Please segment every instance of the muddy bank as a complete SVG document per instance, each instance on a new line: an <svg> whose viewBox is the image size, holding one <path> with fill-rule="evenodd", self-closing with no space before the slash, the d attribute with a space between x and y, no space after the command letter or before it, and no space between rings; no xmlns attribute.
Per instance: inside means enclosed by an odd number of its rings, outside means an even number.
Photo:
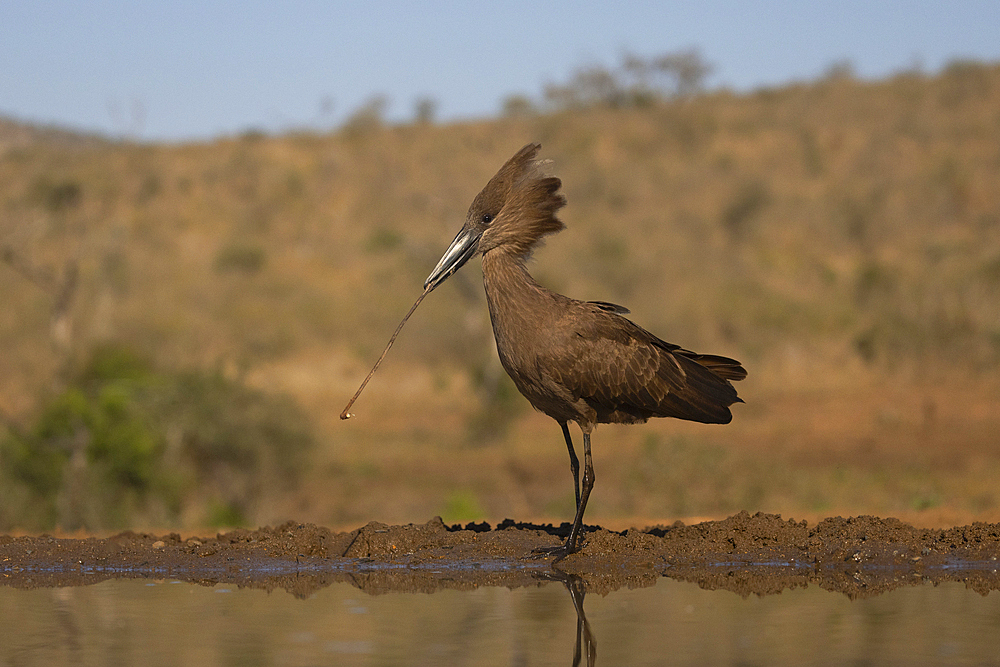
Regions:
<svg viewBox="0 0 1000 667"><path fill-rule="evenodd" d="M443 588L473 588L479 586L526 586L570 574L583 580L590 591L604 593L623 587L649 586L662 576L696 582L705 588L730 590L742 595L778 593L787 588L816 585L854 597L875 595L901 586L959 580L983 594L1000 588L1000 524L981 523L941 530L916 528L887 517L828 518L812 526L765 514L750 515L744 512L724 520L616 531L590 527L585 549L556 563L532 556L535 547L557 545L568 532L568 526L521 524L508 520L494 527L484 523L448 527L439 518L420 525L390 526L373 522L352 532L334 532L316 525L291 523L257 530L237 530L208 537L123 533L107 538L70 539L0 536L0 582L13 587L75 586L122 578L174 579L206 584L224 583L266 589L284 589L301 597L336 582L348 582L368 592L430 592Z"/></svg>

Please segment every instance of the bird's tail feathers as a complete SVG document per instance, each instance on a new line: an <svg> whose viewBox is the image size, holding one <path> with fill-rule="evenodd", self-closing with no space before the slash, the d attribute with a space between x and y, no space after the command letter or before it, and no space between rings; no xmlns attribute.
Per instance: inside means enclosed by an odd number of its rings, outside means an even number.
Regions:
<svg viewBox="0 0 1000 667"><path fill-rule="evenodd" d="M730 358L714 355L706 355L696 354L690 357L690 358L712 372L721 379L733 381L738 381L747 377L747 372L738 361Z"/></svg>

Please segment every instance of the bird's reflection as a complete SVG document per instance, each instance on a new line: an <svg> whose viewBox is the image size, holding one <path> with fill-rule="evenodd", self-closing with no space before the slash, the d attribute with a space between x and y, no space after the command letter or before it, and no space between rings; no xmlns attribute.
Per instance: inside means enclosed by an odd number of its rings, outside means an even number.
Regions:
<svg viewBox="0 0 1000 667"><path fill-rule="evenodd" d="M586 667L593 667L596 663L596 643L584 610L584 600L586 593L586 583L580 576L566 573L553 567L550 571L538 574L543 579L562 582L571 596L577 618L576 639L572 666L576 667L580 665L583 655L586 654Z"/></svg>

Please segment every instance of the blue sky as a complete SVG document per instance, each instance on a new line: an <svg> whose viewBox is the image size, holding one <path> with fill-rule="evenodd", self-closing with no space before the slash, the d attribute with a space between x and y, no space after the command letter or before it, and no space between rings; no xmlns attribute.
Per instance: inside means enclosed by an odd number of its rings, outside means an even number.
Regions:
<svg viewBox="0 0 1000 667"><path fill-rule="evenodd" d="M1000 61L1000 4L996 0L884 2L854 1L819 3L795 1L547 2L543 0L500 2L258 2L254 0L126 2L106 0L17 0L0 5L0 115L152 140L203 139L250 129L276 131L296 127L329 128L377 94L388 97L390 119L412 118L415 100L425 95L437 101L439 121L495 115L502 99L513 92L537 96L546 82L565 82L577 67L593 64L615 66L625 50L646 57L695 47L714 68L708 84L743 90L818 77L834 62L850 61L859 77L874 78L916 66L933 73L954 58Z"/></svg>

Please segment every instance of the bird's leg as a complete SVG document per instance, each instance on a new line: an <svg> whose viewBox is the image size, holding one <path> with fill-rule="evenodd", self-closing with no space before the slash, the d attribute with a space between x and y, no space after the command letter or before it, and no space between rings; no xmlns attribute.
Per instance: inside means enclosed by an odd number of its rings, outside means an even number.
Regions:
<svg viewBox="0 0 1000 667"><path fill-rule="evenodd" d="M571 470L574 481L574 487L576 508L579 509L581 497L579 473L579 463L568 427L568 422L560 422L563 433L569 453Z"/></svg>
<svg viewBox="0 0 1000 667"><path fill-rule="evenodd" d="M576 512L570 534L565 543L557 547L540 547L534 550L535 557L555 556L557 561L579 550L583 525L583 518L587 503L594 483L595 477L592 461L590 438L590 430L584 430L584 472ZM572 447L567 428L564 427L564 432L567 436L567 442L570 448L574 477L578 474L579 462Z"/></svg>
<svg viewBox="0 0 1000 667"><path fill-rule="evenodd" d="M595 476L592 461L590 435L589 430L584 430L584 471L580 501L570 534L565 545L565 554L575 553L579 548L580 537L582 532L584 512L595 481Z"/></svg>

